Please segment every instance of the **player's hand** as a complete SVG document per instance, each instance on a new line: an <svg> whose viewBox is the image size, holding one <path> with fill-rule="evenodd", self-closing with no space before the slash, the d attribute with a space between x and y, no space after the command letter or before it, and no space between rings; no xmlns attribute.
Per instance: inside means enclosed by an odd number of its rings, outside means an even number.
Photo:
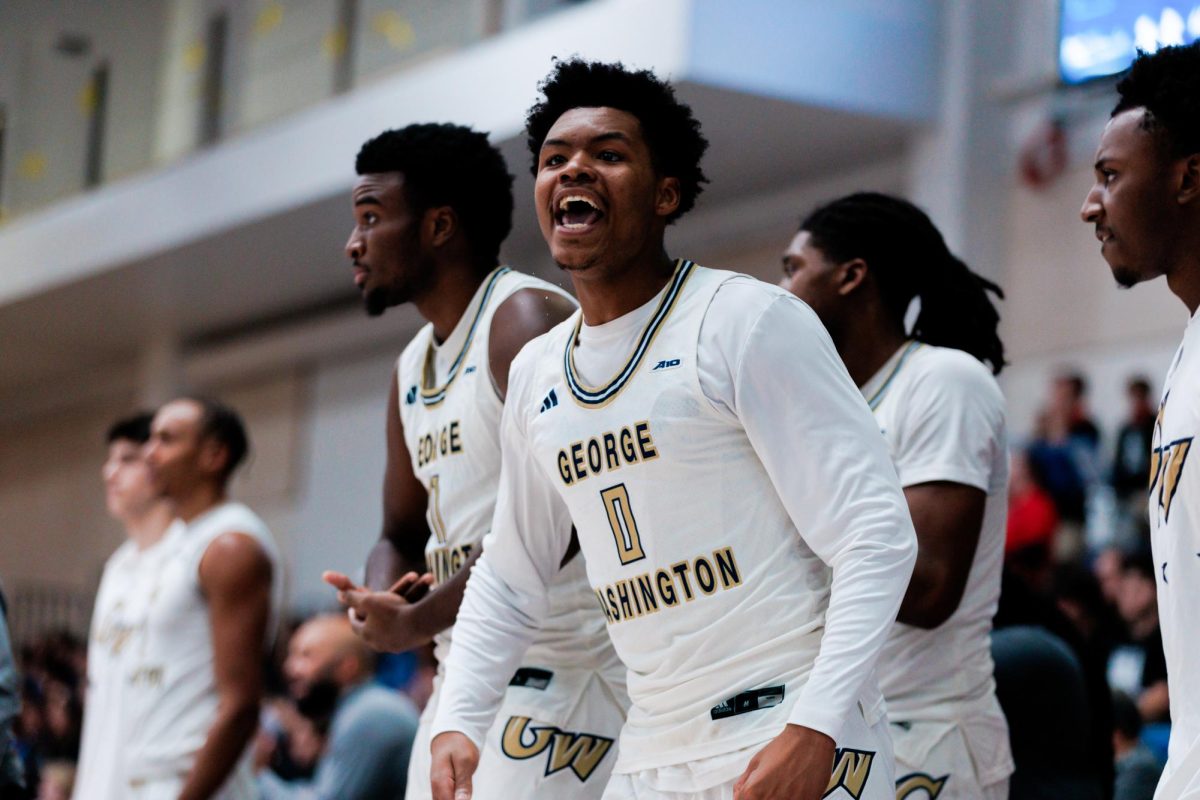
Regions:
<svg viewBox="0 0 1200 800"><path fill-rule="evenodd" d="M809 728L788 723L785 730L754 756L734 787L734 800L819 800L827 789L831 779L835 745L829 736Z"/></svg>
<svg viewBox="0 0 1200 800"><path fill-rule="evenodd" d="M379 651L402 652L424 644L431 638L421 627L420 616L412 605L428 592L434 578L429 574L419 575L412 571L400 578L388 591L376 592L357 585L342 573L326 572L323 576L325 582L338 589L338 601L347 608L354 631L370 646Z"/></svg>
<svg viewBox="0 0 1200 800"><path fill-rule="evenodd" d="M459 732L449 731L440 734L433 739L431 745L431 765L430 774L433 800L469 800L472 796L472 779L479 762L479 750L467 736Z"/></svg>

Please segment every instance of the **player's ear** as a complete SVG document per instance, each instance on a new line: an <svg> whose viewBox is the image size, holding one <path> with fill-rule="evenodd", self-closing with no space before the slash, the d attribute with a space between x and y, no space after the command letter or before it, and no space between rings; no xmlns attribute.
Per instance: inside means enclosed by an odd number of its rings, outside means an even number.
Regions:
<svg viewBox="0 0 1200 800"><path fill-rule="evenodd" d="M448 206L429 208L425 213L423 224L423 236L430 247L441 247L452 239L457 231L457 216L452 208Z"/></svg>
<svg viewBox="0 0 1200 800"><path fill-rule="evenodd" d="M1194 154L1182 160L1178 186L1177 199L1179 203L1183 205L1200 201L1200 154Z"/></svg>
<svg viewBox="0 0 1200 800"><path fill-rule="evenodd" d="M207 437L200 443L199 456L199 464L205 472L219 472L223 470L229 456L228 448L214 438Z"/></svg>
<svg viewBox="0 0 1200 800"><path fill-rule="evenodd" d="M846 296L859 289L865 281L867 274L867 264L862 258L856 258L838 265L837 287L839 295Z"/></svg>
<svg viewBox="0 0 1200 800"><path fill-rule="evenodd" d="M672 177L659 178L657 188L655 210L656 214L661 217L668 217L678 209L681 202L681 192L678 178Z"/></svg>

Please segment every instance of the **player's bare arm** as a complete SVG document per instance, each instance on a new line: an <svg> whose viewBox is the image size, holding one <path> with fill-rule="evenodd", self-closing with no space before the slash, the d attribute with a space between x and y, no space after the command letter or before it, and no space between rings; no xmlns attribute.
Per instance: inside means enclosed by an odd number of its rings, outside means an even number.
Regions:
<svg viewBox="0 0 1200 800"><path fill-rule="evenodd" d="M214 540L207 550L199 565L199 583L209 608L213 642L214 671L218 700L217 715L180 795L180 800L205 800L215 794L233 770L257 728L262 688L261 664L270 613L272 573L271 563L260 545L248 534L226 533Z"/></svg>
<svg viewBox="0 0 1200 800"><path fill-rule="evenodd" d="M366 587L384 592L408 572L424 573L424 548L430 534L425 514L427 504L427 493L413 473L411 459L404 441L404 432L399 413L399 392L396 371L393 370L388 400L386 435L387 453L383 490L383 527L380 538L369 554L366 566Z"/></svg>
<svg viewBox="0 0 1200 800"><path fill-rule="evenodd" d="M977 488L952 482L938 481L906 487L904 492L917 534L918 556L911 579L897 618L900 622L926 629L936 628L945 622L957 609L964 593L983 523L987 493Z"/></svg>

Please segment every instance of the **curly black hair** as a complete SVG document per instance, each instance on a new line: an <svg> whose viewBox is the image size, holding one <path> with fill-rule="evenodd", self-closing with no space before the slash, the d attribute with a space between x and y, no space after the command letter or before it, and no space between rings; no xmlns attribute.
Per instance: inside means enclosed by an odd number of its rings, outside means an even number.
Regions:
<svg viewBox="0 0 1200 800"><path fill-rule="evenodd" d="M501 153L489 143L487 134L454 124L421 123L386 131L366 142L357 155L355 166L358 175L392 172L403 173L405 196L412 212L420 213L434 207L448 206L455 210L475 259L482 268L489 269L497 262L500 246L511 230L513 208L512 177Z"/></svg>
<svg viewBox="0 0 1200 800"><path fill-rule="evenodd" d="M1129 109L1144 108L1143 129L1161 136L1171 156L1178 157L1200 153L1200 41L1187 45L1165 47L1152 54L1141 52L1117 87L1120 98L1111 115L1115 116Z"/></svg>
<svg viewBox="0 0 1200 800"><path fill-rule="evenodd" d="M536 175L540 149L550 129L562 114L574 108L587 107L608 107L628 112L638 119L658 175L676 177L680 183L680 205L666 221L670 224L691 209L708 180L699 165L709 144L689 106L677 100L672 85L658 78L649 70L631 71L619 63L588 62L578 58L556 61L553 71L539 86L543 99L528 110L526 121L527 142L532 156L532 172Z"/></svg>

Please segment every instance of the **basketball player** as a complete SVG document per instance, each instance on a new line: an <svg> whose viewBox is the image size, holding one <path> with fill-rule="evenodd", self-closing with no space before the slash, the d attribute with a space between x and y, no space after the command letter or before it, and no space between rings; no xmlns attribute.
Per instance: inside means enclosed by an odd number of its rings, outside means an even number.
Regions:
<svg viewBox="0 0 1200 800"><path fill-rule="evenodd" d="M166 536L172 551L153 577L148 604L138 637L130 641L125 694L131 722L125 730L125 765L129 788L120 796L136 800L237 800L256 797L247 746L257 727L262 687L262 663L282 594L282 575L276 548L264 523L247 506L228 500L227 483L248 449L243 423L234 411L216 401L189 397L168 402L155 414L145 455L155 486L174 506L176 518Z"/></svg>
<svg viewBox="0 0 1200 800"><path fill-rule="evenodd" d="M344 576L328 576L360 618L364 640L380 649L402 651L434 640L438 663L444 663L467 575L491 523L500 471L499 425L512 357L528 342L571 314L575 304L558 287L498 264L498 251L511 226L512 180L503 159L484 134L456 125L421 124L383 133L363 146L355 164L360 176L352 195L356 224L345 247L369 313L380 314L389 306L411 302L428 322L403 351L393 376L388 404L388 457L384 491L385 529L368 562L368 582L380 592L354 589ZM503 711L486 740L479 782L481 798L596 798L601 794L616 757L612 747L627 706L623 669L613 653L579 559L563 558L553 580L551 610L524 660L503 676L509 686ZM419 728L410 763L407 798L430 797L429 728L439 703L440 674ZM436 587L414 604L387 588L396 580L414 578L424 559L436 580Z"/></svg>
<svg viewBox="0 0 1200 800"><path fill-rule="evenodd" d="M115 800L125 795L129 785L122 768L129 717L125 711L125 668L143 628L150 600L149 592L171 548L162 538L174 517L170 503L156 491L143 456L143 447L149 438L152 415L145 413L118 420L107 433L108 455L102 469L108 513L123 525L127 539L106 562L95 603L89 639L87 662L88 684L79 763L73 797L77 800Z"/></svg>
<svg viewBox="0 0 1200 800"><path fill-rule="evenodd" d="M574 522L600 612L628 672L632 705L606 798L889 798L894 795L891 751L873 666L907 587L916 541L893 468L873 419L815 314L778 287L666 256L665 227L691 208L705 178L698 163L707 145L692 114L654 74L573 59L556 64L526 122L536 175L534 205L552 257L572 278L582 311L526 347L513 362L502 430L503 468L496 517L464 599L434 731L434 786L438 800L470 797L478 749L504 684L545 610L547 587L571 541L566 526Z"/></svg>
<svg viewBox="0 0 1200 800"><path fill-rule="evenodd" d="M1139 56L1118 86L1119 100L1101 138L1095 162L1095 182L1084 202L1081 218L1094 226L1102 253L1119 285L1126 287L1165 275L1170 290L1187 306L1191 319L1165 381L1153 436L1149 511L1163 643L1166 658L1172 728L1167 763L1155 796L1157 800L1200 799L1200 641L1195 634L1195 614L1200 605L1200 469L1188 455L1200 426L1200 323L1196 322L1200 299L1200 43Z"/></svg>
<svg viewBox="0 0 1200 800"><path fill-rule="evenodd" d="M998 602L1006 527L1008 458L1003 397L993 376L1003 367L1003 346L997 335L998 316L987 294L1000 289L971 271L953 255L928 217L909 202L882 194L860 193L838 199L810 212L784 254L782 286L807 302L825 324L850 374L871 406L894 461L917 532L918 559L897 620L880 659L880 685L886 700L896 758L897 797L948 800L1005 800L1013 767L1005 718L996 697L989 637ZM905 330L906 311L915 297L921 307L911 333Z"/></svg>

